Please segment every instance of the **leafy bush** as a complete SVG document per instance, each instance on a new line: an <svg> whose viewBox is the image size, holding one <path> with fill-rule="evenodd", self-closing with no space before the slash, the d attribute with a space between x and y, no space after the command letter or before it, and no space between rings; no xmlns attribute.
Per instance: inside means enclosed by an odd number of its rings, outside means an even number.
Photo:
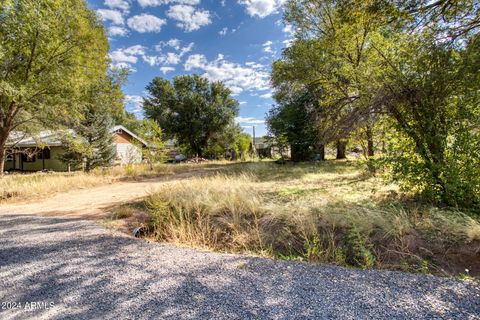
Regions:
<svg viewBox="0 0 480 320"><path fill-rule="evenodd" d="M404 190L408 190L418 194L427 200L465 208L480 209L480 135L473 132L459 128L449 138L446 144L443 161L432 166L428 166L420 155L415 152L415 146L410 139L398 135L390 142L388 150L388 163L391 169L392 178L399 183Z"/></svg>

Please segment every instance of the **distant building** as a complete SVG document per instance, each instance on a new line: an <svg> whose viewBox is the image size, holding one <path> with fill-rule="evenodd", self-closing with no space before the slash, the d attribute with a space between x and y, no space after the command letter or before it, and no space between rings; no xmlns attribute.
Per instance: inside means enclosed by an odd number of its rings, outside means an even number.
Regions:
<svg viewBox="0 0 480 320"><path fill-rule="evenodd" d="M39 171L43 170L64 171L69 170L68 165L58 158L65 152L65 148L62 137L66 134L73 133L73 130L65 131L44 131L39 133L35 138L24 134L20 132L14 132L10 134L7 144L7 152L5 162L5 170L20 171ZM111 129L116 150L115 164L120 165L130 163L138 163L142 161L142 155L141 146L146 146L146 142L120 124Z"/></svg>
<svg viewBox="0 0 480 320"><path fill-rule="evenodd" d="M284 149L286 150L282 150L283 152L280 152L280 149L275 144L275 140L271 140L266 137L256 137L255 140L255 147L257 155L261 158L276 158L282 156L282 153L284 157L290 157L290 148L288 147Z"/></svg>

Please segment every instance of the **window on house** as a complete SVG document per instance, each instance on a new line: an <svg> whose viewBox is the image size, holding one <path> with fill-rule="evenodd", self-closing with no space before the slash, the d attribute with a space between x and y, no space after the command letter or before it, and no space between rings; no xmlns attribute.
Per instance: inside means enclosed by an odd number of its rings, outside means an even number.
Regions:
<svg viewBox="0 0 480 320"><path fill-rule="evenodd" d="M36 160L36 156L34 155L22 154L22 161L25 162L35 162Z"/></svg>
<svg viewBox="0 0 480 320"><path fill-rule="evenodd" d="M38 159L50 159L50 149L46 148L44 148L43 150L42 148L42 152L41 150L38 155Z"/></svg>

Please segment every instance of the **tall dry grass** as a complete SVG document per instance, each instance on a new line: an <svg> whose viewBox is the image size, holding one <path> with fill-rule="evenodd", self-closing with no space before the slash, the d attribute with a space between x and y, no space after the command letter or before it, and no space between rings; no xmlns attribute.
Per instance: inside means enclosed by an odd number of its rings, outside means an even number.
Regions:
<svg viewBox="0 0 480 320"><path fill-rule="evenodd" d="M0 203L5 202L13 202L27 200L32 200L61 192L78 189L93 187L126 180L138 180L152 178L181 173L218 168L221 170L222 162L209 162L198 164L156 164L152 168L145 164L131 164L124 166L120 166L105 168L98 168L89 173L81 172L73 172L69 173L65 172L45 172L14 174L10 174L0 177Z"/></svg>
<svg viewBox="0 0 480 320"><path fill-rule="evenodd" d="M378 266L390 263L399 263L398 259L415 257L412 263L421 266L430 258L419 254L419 247L429 248L428 240L437 245L447 243L451 247L452 243L464 244L480 240L480 221L459 211L443 210L426 205L407 205L392 200L385 202L379 195L392 189L381 184L378 177L363 176L357 165L347 165L335 168L325 167L276 167L270 164L245 164L245 170L234 166L230 171L212 176L165 184L145 201L151 216L151 223L157 240L185 244L222 251L249 252L263 255L364 267Z"/></svg>

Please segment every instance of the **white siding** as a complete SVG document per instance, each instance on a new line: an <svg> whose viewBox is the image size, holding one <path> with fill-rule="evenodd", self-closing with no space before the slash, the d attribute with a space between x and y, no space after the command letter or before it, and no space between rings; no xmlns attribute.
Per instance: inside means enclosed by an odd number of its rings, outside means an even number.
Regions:
<svg viewBox="0 0 480 320"><path fill-rule="evenodd" d="M137 146L133 144L125 144L117 143L116 146L117 155L116 158L116 162L121 164L123 165L131 163L140 163L142 160L142 156L141 151L138 146Z"/></svg>

